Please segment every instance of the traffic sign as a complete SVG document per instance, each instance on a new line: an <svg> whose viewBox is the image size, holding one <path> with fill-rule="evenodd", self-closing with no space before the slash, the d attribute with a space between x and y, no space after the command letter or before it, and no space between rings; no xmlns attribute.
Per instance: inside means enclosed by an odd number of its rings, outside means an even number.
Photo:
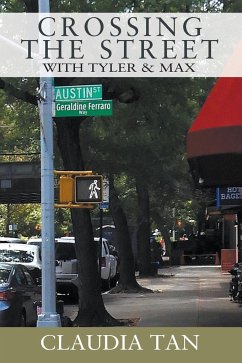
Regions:
<svg viewBox="0 0 242 363"><path fill-rule="evenodd" d="M97 100L95 101L56 101L54 106L53 113L53 117L66 117L89 116L112 116L112 100Z"/></svg>
<svg viewBox="0 0 242 363"><path fill-rule="evenodd" d="M101 203L102 201L103 187L103 177L100 175L93 175L91 176L76 176L75 179L75 203Z"/></svg>
<svg viewBox="0 0 242 363"><path fill-rule="evenodd" d="M107 202L104 202L100 203L100 204L99 208L102 209L109 209L109 203Z"/></svg>
<svg viewBox="0 0 242 363"><path fill-rule="evenodd" d="M109 181L107 177L105 176L103 180L103 203L109 203Z"/></svg>
<svg viewBox="0 0 242 363"><path fill-rule="evenodd" d="M55 101L62 101L93 100L97 100L102 99L102 85L78 85L76 86L69 86L55 87L54 90L54 97Z"/></svg>
<svg viewBox="0 0 242 363"><path fill-rule="evenodd" d="M242 187L221 187L216 189L216 194L217 204L216 202L217 208L219 208L223 206L241 206L242 204Z"/></svg>

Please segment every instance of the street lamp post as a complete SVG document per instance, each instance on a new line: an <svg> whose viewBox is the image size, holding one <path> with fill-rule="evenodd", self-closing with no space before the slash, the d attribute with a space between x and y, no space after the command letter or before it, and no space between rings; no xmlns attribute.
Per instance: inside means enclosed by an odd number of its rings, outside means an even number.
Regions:
<svg viewBox="0 0 242 363"><path fill-rule="evenodd" d="M60 317L56 312L56 280L55 267L54 212L54 174L53 151L53 132L52 109L53 90L51 77L40 77L40 94L39 103L40 121L41 143L41 199L42 221L42 286L42 309L41 314L38 315L37 327L56 327L60 326ZM38 0L39 8L39 13L49 13L50 11L49 0Z"/></svg>

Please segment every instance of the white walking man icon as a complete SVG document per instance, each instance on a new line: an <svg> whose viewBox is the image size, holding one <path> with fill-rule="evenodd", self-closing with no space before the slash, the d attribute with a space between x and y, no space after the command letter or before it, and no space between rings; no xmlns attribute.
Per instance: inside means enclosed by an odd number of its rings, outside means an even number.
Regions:
<svg viewBox="0 0 242 363"><path fill-rule="evenodd" d="M93 183L90 184L89 189L90 190L91 190L89 198L91 199L93 198L98 199L98 194L97 190L98 192L101 188L98 187L97 182L99 182L95 179L93 182Z"/></svg>

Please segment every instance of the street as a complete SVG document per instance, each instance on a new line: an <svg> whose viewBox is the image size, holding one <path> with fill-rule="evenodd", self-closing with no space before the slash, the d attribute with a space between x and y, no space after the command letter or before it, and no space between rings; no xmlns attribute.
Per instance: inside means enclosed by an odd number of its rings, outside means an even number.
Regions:
<svg viewBox="0 0 242 363"><path fill-rule="evenodd" d="M136 325L142 327L241 327L242 323L241 305L239 303L231 302L228 293L231 275L227 273L221 273L220 266L182 266L159 269L159 277L143 279L136 278L141 286L152 289L155 293L121 294L114 294L104 293L103 297L106 308L111 315L118 319L130 319L136 321ZM67 303L64 309L66 315L72 319L76 316L78 307Z"/></svg>

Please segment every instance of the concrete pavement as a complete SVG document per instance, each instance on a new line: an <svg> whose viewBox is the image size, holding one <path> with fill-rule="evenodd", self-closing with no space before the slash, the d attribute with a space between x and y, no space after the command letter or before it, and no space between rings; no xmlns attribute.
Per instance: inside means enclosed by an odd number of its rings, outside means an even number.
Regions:
<svg viewBox="0 0 242 363"><path fill-rule="evenodd" d="M155 293L121 294L114 294L104 293L103 298L107 311L113 316L118 319L135 319L137 322L137 326L150 327L227 327L242 327L242 322L241 305L230 301L228 292L231 275L222 273L219 266L180 266L178 267L163 268L159 270L159 277L142 279L137 279L140 285L152 289ZM72 319L77 315L77 305L65 305L65 314Z"/></svg>

